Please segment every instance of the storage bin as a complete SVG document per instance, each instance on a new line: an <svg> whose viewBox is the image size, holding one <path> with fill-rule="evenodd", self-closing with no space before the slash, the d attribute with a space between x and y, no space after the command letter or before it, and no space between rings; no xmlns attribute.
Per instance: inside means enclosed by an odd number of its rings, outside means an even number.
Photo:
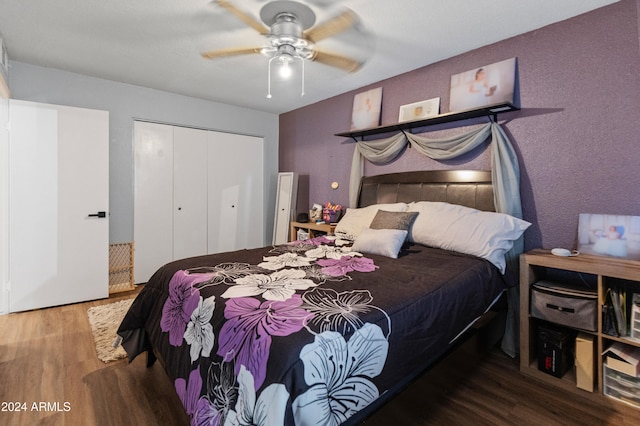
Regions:
<svg viewBox="0 0 640 426"><path fill-rule="evenodd" d="M573 347L575 332L555 326L552 324L540 324L538 327L538 337L537 341L538 365L539 370L556 377L561 378L573 364Z"/></svg>
<svg viewBox="0 0 640 426"><path fill-rule="evenodd" d="M562 284L548 281L539 281L532 286L531 303L531 315L536 318L578 329L589 331L596 331L597 327L597 293L592 291L579 290Z"/></svg>
<svg viewBox="0 0 640 426"><path fill-rule="evenodd" d="M640 340L640 293L634 293L632 299L632 311L631 330L631 334L632 338L636 340Z"/></svg>
<svg viewBox="0 0 640 426"><path fill-rule="evenodd" d="M305 231L302 229L298 229L297 232L296 239L299 241L307 240L310 237L309 232Z"/></svg>
<svg viewBox="0 0 640 426"><path fill-rule="evenodd" d="M604 394L611 397L632 405L637 408L640 408L640 378L633 377L608 367L606 362L603 367L604 383Z"/></svg>

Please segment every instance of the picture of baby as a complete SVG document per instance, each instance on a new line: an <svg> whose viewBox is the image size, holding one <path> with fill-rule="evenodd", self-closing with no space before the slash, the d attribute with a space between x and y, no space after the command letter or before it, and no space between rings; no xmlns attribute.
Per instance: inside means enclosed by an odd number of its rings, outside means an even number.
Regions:
<svg viewBox="0 0 640 426"><path fill-rule="evenodd" d="M351 130L364 129L378 126L380 121L382 94L382 88L380 87L355 95L352 114Z"/></svg>
<svg viewBox="0 0 640 426"><path fill-rule="evenodd" d="M460 73L451 76L450 89L450 111L460 111L484 106L497 104L503 102L516 103L516 57L495 63L487 65Z"/></svg>
<svg viewBox="0 0 640 426"><path fill-rule="evenodd" d="M626 241L621 238L624 233L624 227L612 225L606 233L601 231L596 231L596 241L593 247L593 251L597 253L618 257L627 257L627 250Z"/></svg>
<svg viewBox="0 0 640 426"><path fill-rule="evenodd" d="M581 253L585 253L623 258L640 259L640 216L607 215L597 214L579 214L578 239L578 249Z"/></svg>

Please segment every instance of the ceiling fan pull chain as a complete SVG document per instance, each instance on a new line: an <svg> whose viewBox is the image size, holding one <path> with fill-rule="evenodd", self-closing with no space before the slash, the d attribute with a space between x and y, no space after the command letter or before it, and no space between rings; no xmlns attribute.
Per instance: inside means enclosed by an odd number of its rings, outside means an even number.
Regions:
<svg viewBox="0 0 640 426"><path fill-rule="evenodd" d="M269 99L273 98L272 97L271 92L271 64L274 59L275 59L275 55L274 57L270 58L268 62L268 92L266 97Z"/></svg>
<svg viewBox="0 0 640 426"><path fill-rule="evenodd" d="M305 93L305 89L304 85L305 79L305 60L302 58L300 58L302 66L301 86L301 97L303 97Z"/></svg>

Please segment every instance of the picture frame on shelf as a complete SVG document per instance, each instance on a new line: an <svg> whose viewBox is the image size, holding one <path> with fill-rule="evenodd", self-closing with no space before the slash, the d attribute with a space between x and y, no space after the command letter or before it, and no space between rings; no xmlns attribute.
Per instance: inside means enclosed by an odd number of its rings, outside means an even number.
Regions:
<svg viewBox="0 0 640 426"><path fill-rule="evenodd" d="M515 105L519 104L517 93L517 57L475 68L464 72L452 75L450 85L450 112L461 111L507 102Z"/></svg>
<svg viewBox="0 0 640 426"><path fill-rule="evenodd" d="M440 114L440 97L430 99L400 106L398 122L405 122L418 120L436 116Z"/></svg>
<svg viewBox="0 0 640 426"><path fill-rule="evenodd" d="M582 213L579 215L578 232L578 250L580 253L614 257L637 260L640 260L640 216L615 215L607 214L594 214Z"/></svg>
<svg viewBox="0 0 640 426"><path fill-rule="evenodd" d="M353 105L351 125L351 130L359 130L373 127L377 127L380 123L382 100L382 87L378 87L355 95Z"/></svg>

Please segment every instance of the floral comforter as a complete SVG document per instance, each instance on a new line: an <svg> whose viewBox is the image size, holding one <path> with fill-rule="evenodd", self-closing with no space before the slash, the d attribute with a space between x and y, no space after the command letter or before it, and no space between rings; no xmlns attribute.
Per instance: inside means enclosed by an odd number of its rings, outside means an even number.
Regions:
<svg viewBox="0 0 640 426"><path fill-rule="evenodd" d="M157 271L139 294L118 330L130 360L151 347L160 356L193 425L337 425L345 422L403 379L428 366L445 353L452 341L469 323L483 313L506 287L501 275L489 262L473 257L417 245L408 246L397 259L365 255L321 238L263 249L246 250L185 259L167 264Z"/></svg>

